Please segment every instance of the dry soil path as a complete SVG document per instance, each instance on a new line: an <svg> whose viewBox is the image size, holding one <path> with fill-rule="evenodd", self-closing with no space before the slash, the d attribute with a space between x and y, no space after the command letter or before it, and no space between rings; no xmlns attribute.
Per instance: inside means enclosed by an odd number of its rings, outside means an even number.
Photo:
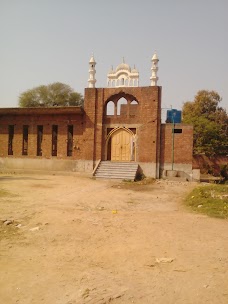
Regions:
<svg viewBox="0 0 228 304"><path fill-rule="evenodd" d="M13 224L7 226L0 222L0 303L9 304L102 304L106 303L125 304L132 303L181 304L195 303L228 304L228 221L191 213L181 203L182 199L194 185L189 183L180 183L160 181L150 185L125 186L114 181L95 180L80 176L0 175L0 188L8 191L10 195L0 198L0 218L14 220Z"/></svg>

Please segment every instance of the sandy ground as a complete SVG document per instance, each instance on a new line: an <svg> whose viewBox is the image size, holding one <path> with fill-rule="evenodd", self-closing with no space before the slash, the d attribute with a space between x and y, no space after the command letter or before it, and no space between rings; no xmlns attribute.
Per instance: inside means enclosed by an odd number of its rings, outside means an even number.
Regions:
<svg viewBox="0 0 228 304"><path fill-rule="evenodd" d="M125 303L154 303L158 304L199 303L228 304L228 221L191 213L182 204L182 199L195 185L185 182L180 183L160 181L150 185L125 186L116 181L98 180L80 176L25 175L0 175L0 188L8 191L12 194L0 199L0 218L14 220L13 224L7 226L0 222L0 303L47 304ZM14 226L20 223L19 228Z"/></svg>

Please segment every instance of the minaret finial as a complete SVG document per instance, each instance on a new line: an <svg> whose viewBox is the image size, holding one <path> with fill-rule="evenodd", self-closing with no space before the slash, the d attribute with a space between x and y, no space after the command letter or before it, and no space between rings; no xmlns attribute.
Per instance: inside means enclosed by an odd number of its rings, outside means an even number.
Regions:
<svg viewBox="0 0 228 304"><path fill-rule="evenodd" d="M95 88L96 79L95 78L96 71L95 69L96 61L95 61L93 53L92 54L92 55L89 62L90 69L89 67L89 72L88 87L91 88Z"/></svg>
<svg viewBox="0 0 228 304"><path fill-rule="evenodd" d="M155 52L151 60L152 62L152 66L151 68L152 74L150 78L151 82L151 86L157 86L157 82L159 78L157 77L158 65L157 65L159 60L157 56L156 51Z"/></svg>

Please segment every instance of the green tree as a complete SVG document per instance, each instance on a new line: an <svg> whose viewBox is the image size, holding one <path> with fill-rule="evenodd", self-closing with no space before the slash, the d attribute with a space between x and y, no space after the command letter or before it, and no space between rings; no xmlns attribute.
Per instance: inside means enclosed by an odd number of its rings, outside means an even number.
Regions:
<svg viewBox="0 0 228 304"><path fill-rule="evenodd" d="M223 154L228 154L228 116L225 109L219 107L219 103L221 99L220 95L216 91L200 90L196 95L193 102L189 101L185 102L183 106L183 123L193 124L194 128L194 154L203 153L208 155Z"/></svg>
<svg viewBox="0 0 228 304"><path fill-rule="evenodd" d="M26 91L22 93L19 97L19 107L42 107L63 106L79 106L83 105L83 98L81 94L73 91L73 89L68 85L58 82L47 85L42 85Z"/></svg>

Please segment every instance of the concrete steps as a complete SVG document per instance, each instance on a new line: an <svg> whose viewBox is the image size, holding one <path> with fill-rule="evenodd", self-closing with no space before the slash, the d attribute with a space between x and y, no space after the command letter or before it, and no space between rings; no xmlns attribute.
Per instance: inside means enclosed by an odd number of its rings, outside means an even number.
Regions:
<svg viewBox="0 0 228 304"><path fill-rule="evenodd" d="M116 179L120 179L133 180L135 179L138 168L138 164L134 162L119 162L105 161L101 161L97 169L93 175L97 178Z"/></svg>

